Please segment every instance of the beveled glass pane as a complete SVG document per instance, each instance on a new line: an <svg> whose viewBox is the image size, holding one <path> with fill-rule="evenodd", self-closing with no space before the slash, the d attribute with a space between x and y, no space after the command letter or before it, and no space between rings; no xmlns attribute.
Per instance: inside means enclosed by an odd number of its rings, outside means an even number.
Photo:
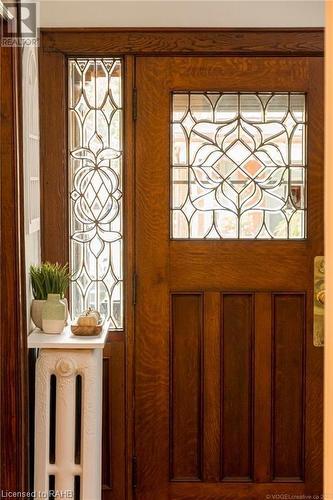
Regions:
<svg viewBox="0 0 333 500"><path fill-rule="evenodd" d="M69 63L69 163L70 219L70 267L73 274L71 288L71 313L74 318L85 309L91 307L98 309L111 323L113 329L123 328L123 255L122 184L123 142L122 75L122 63L121 59L105 58L99 59L70 58Z"/></svg>
<svg viewBox="0 0 333 500"><path fill-rule="evenodd" d="M279 93L265 92L261 93L233 92L175 92L172 96L171 136L172 140L171 189L172 196L171 217L171 238L179 239L306 239L306 138L307 132L306 97L304 93L283 92Z"/></svg>

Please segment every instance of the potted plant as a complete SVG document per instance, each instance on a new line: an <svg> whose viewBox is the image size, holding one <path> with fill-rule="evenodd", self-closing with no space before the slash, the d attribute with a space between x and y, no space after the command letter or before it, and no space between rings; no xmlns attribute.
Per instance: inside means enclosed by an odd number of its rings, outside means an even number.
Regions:
<svg viewBox="0 0 333 500"><path fill-rule="evenodd" d="M42 328L42 309L48 297L48 294L58 294L66 306L66 318L68 313L67 299L65 299L65 293L69 285L70 278L71 276L69 272L68 264L62 266L58 263L54 264L46 262L38 266L32 265L30 267L30 275L32 287L33 298L31 309L31 316L34 323L38 328Z"/></svg>

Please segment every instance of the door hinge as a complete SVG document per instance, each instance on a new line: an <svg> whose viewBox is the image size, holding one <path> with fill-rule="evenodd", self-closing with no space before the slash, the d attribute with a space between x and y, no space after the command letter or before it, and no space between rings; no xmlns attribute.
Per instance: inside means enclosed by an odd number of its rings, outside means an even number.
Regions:
<svg viewBox="0 0 333 500"><path fill-rule="evenodd" d="M135 305L136 305L137 299L137 275L134 271L132 279L132 304Z"/></svg>
<svg viewBox="0 0 333 500"><path fill-rule="evenodd" d="M137 89L135 88L133 88L132 103L132 110L133 120L135 121L137 118Z"/></svg>
<svg viewBox="0 0 333 500"><path fill-rule="evenodd" d="M135 489L137 488L137 458L138 457L134 456L132 458L132 488Z"/></svg>

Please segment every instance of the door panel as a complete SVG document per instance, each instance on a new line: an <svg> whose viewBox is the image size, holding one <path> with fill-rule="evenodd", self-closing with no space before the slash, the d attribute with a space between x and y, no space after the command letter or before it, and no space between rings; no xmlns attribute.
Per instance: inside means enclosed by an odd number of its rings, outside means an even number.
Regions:
<svg viewBox="0 0 333 500"><path fill-rule="evenodd" d="M303 415L305 410L303 402L304 384L303 356L304 334L305 300L302 294L282 294L273 296L273 330L272 334L273 342L272 356L273 360L273 415L273 427L272 431L273 437L272 445L273 461L273 480L302 480L304 476L303 461L303 448L304 426Z"/></svg>
<svg viewBox="0 0 333 500"><path fill-rule="evenodd" d="M253 467L252 462L253 450L252 427L252 410L253 394L252 371L253 333L253 294L231 294L225 293L223 297L221 306L222 310L221 339L222 344L221 375L222 396L221 401L221 454L221 481L250 481L253 476Z"/></svg>
<svg viewBox="0 0 333 500"><path fill-rule="evenodd" d="M137 60L138 117L136 123L136 265L138 277L138 300L136 308L135 431L138 476L137 499L257 499L269 494L321 494L322 487L322 351L312 345L312 277L314 256L323 254L323 99L322 62L321 58L207 57L144 57ZM252 92L300 92L306 94L308 127L307 156L307 230L305 239L293 240L206 239L172 240L170 234L171 94L176 91ZM244 179L242 172L234 185L237 192L240 177ZM210 181L206 179L202 183L205 189Z"/></svg>
<svg viewBox="0 0 333 500"><path fill-rule="evenodd" d="M170 364L171 368L170 413L170 480L201 480L201 432L202 426L201 403L201 380L202 376L201 359L203 330L202 325L202 296L198 294L175 294L171 296L172 318Z"/></svg>

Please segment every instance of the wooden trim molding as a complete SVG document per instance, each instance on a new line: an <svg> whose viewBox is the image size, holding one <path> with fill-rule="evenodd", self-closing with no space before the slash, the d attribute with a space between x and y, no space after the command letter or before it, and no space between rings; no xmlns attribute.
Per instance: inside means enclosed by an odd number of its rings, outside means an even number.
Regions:
<svg viewBox="0 0 333 500"><path fill-rule="evenodd" d="M1 76L0 80L1 94L1 203L1 286L0 337L0 453L1 489L5 491L27 491L28 446L27 431L28 422L27 405L27 343L25 294L24 243L23 196L22 133L21 74L21 48L0 47Z"/></svg>
<svg viewBox="0 0 333 500"><path fill-rule="evenodd" d="M283 55L314 56L324 55L324 30L320 28L284 29L251 29L247 28L239 29L202 29L166 28L162 29L124 28L120 29L90 28L81 29L57 28L53 29L47 28L41 30L41 45L44 50L54 52L60 52L67 55L85 55L89 54L100 55L111 53L116 56L125 54L140 55L197 54L206 55L266 55L279 56Z"/></svg>
<svg viewBox="0 0 333 500"><path fill-rule="evenodd" d="M68 182L67 159L67 61L60 53L46 54L40 50L39 59L40 76L39 82L40 120L40 151L41 173L41 246L42 260L47 260L51 262L67 263L69 258L68 209Z"/></svg>

